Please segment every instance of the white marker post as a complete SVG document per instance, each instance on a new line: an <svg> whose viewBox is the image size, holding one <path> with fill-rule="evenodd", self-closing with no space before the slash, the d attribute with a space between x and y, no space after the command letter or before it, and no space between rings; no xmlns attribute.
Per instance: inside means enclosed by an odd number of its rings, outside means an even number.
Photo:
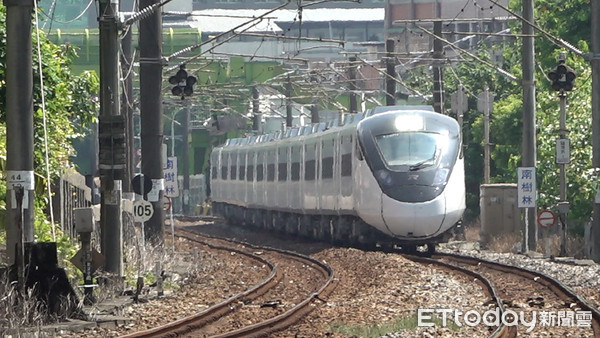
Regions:
<svg viewBox="0 0 600 338"><path fill-rule="evenodd" d="M145 225L144 223L149 220L152 216L154 212L152 204L148 201L144 200L138 200L133 203L133 209L134 221L141 223L142 237L142 250L145 250L145 233L144 229Z"/></svg>
<svg viewBox="0 0 600 338"><path fill-rule="evenodd" d="M167 165L164 170L165 182L165 191L164 195L168 198L174 198L179 196L178 181L178 168L177 157L173 156L167 158ZM172 239L173 255L175 252L174 227L173 207L171 203L170 212L170 219Z"/></svg>
<svg viewBox="0 0 600 338"><path fill-rule="evenodd" d="M537 218L537 223L543 230L544 239L545 243L545 258L550 258L551 254L550 247L550 240L548 235L549 228L554 226L556 223L556 215L550 210L546 210L539 211Z"/></svg>

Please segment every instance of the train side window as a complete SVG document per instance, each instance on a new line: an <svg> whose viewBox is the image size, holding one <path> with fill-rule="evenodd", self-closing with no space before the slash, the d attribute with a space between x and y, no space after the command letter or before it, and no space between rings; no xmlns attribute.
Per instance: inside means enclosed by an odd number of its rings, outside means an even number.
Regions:
<svg viewBox="0 0 600 338"><path fill-rule="evenodd" d="M333 157L327 157L322 159L322 179L329 179L333 178Z"/></svg>
<svg viewBox="0 0 600 338"><path fill-rule="evenodd" d="M278 166L278 181L286 181L287 179L287 163L279 163Z"/></svg>
<svg viewBox="0 0 600 338"><path fill-rule="evenodd" d="M352 174L352 164L351 155L352 154L348 153L342 155L341 164L341 176L351 176Z"/></svg>
<svg viewBox="0 0 600 338"><path fill-rule="evenodd" d="M300 177L300 163L298 162L293 162L291 166L291 180L294 181L299 181Z"/></svg>
<svg viewBox="0 0 600 338"><path fill-rule="evenodd" d="M307 181L311 181L315 180L316 162L315 160L309 160L305 162L305 180Z"/></svg>
<svg viewBox="0 0 600 338"><path fill-rule="evenodd" d="M256 180L259 181L263 181L264 177L264 168L263 164L258 164L256 170L257 168L256 176Z"/></svg>
<svg viewBox="0 0 600 338"><path fill-rule="evenodd" d="M217 179L217 168L216 166L212 166L211 171L211 178L213 179Z"/></svg>
<svg viewBox="0 0 600 338"><path fill-rule="evenodd" d="M226 180L227 178L227 166L222 166L221 169L221 179Z"/></svg>
<svg viewBox="0 0 600 338"><path fill-rule="evenodd" d="M239 173L238 171L239 176L238 179L241 180L245 180L246 168L245 166L240 166L239 169Z"/></svg>
<svg viewBox="0 0 600 338"><path fill-rule="evenodd" d="M246 175L247 181L253 181L254 179L254 167L253 165L249 165L247 168L247 173Z"/></svg>
<svg viewBox="0 0 600 338"><path fill-rule="evenodd" d="M232 180L236 180L237 178L237 167L236 165L232 165L230 168L230 177Z"/></svg>
<svg viewBox="0 0 600 338"><path fill-rule="evenodd" d="M275 164L271 163L270 163L268 164L267 165L267 181L271 181L270 182L274 181L275 175Z"/></svg>

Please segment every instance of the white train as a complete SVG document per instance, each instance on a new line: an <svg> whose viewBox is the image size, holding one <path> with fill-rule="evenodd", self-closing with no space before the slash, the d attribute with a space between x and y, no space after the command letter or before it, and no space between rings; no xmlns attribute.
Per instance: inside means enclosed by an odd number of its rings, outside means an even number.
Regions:
<svg viewBox="0 0 600 338"><path fill-rule="evenodd" d="M447 241L454 225L461 219L465 206L464 164L459 125L454 119L420 107L394 106L376 108L364 114L347 115L342 123L323 123L286 130L285 134L279 133L227 140L224 146L215 148L211 155L211 181L213 211L229 220L340 243L357 244L391 243L410 249L426 244L429 250L434 249L436 243Z"/></svg>

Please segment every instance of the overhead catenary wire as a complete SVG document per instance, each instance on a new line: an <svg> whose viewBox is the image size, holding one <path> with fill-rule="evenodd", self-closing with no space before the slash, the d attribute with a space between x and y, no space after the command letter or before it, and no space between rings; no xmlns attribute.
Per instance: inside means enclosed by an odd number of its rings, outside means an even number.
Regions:
<svg viewBox="0 0 600 338"><path fill-rule="evenodd" d="M569 43L564 40L553 35L543 29L534 23L530 22L522 16L502 5L495 0L488 0L491 2L513 15L523 22L529 25L540 32L544 35L550 40L557 45L566 48L579 56L584 56L584 53Z"/></svg>
<svg viewBox="0 0 600 338"><path fill-rule="evenodd" d="M480 58L474 54L457 46L457 45L440 36L435 35L434 33L419 25L416 26L427 34L434 37L439 39L445 43L449 45L454 49L462 53L466 54L477 61L490 67L494 69L500 73L513 81L517 81L517 77L507 71L506 71L501 68L490 63Z"/></svg>
<svg viewBox="0 0 600 338"><path fill-rule="evenodd" d="M244 31L257 24L257 23L252 24L252 22L258 20L262 20L270 14L276 11L284 8L289 5L290 0L286 0L285 3L270 10L248 21L238 25L227 31L221 33L211 38L204 42L191 46L187 47L168 56L165 60L169 61L178 57L183 54L193 51L199 48L220 38L225 35L230 34L235 34L235 30L239 29L247 25L251 26L247 28ZM179 67L179 65L175 68L171 68L166 71L171 71ZM200 57L203 53L199 55L196 56Z"/></svg>

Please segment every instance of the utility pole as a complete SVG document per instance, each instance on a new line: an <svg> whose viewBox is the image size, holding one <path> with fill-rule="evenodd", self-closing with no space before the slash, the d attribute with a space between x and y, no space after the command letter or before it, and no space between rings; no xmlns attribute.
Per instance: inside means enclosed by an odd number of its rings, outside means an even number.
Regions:
<svg viewBox="0 0 600 338"><path fill-rule="evenodd" d="M451 110L455 113L457 121L460 127L461 133L462 133L464 121L464 115L468 110L468 100L464 92L462 84L459 84L456 92L451 95Z"/></svg>
<svg viewBox="0 0 600 338"><path fill-rule="evenodd" d="M261 130L261 126L262 114L260 113L259 98L259 92L257 86L253 86L252 89L252 94L253 100L252 98L253 120L253 130L259 132L260 134Z"/></svg>
<svg viewBox="0 0 600 338"><path fill-rule="evenodd" d="M353 56L349 58L349 77L350 81L349 85L350 93L350 98L349 109L351 114L357 113L357 107L356 88L357 90L356 81L356 70L357 58Z"/></svg>
<svg viewBox="0 0 600 338"><path fill-rule="evenodd" d="M134 127L133 110L134 106L133 89L133 70L132 33L133 27L130 26L126 33L121 40L121 46L122 50L121 59L121 72L123 75L123 88L121 98L121 115L125 116L126 154L126 166L123 179L123 192L133 193L131 182L135 173L135 158Z"/></svg>
<svg viewBox="0 0 600 338"><path fill-rule="evenodd" d="M591 0L591 21L592 53L591 57L592 79L592 128L593 166L598 179L600 179L600 0ZM592 248L591 257L595 262L600 262L600 198L596 198L593 207L592 230ZM598 197L600 191L600 186L596 193Z"/></svg>
<svg viewBox="0 0 600 338"><path fill-rule="evenodd" d="M484 184L489 184L490 182L490 141L490 132L489 128L490 122L490 115L493 101L490 97L489 89L487 86L484 91L478 95L478 110L483 113L484 133Z"/></svg>
<svg viewBox="0 0 600 338"><path fill-rule="evenodd" d="M443 83L443 68L441 62L443 55L443 42L438 37L442 36L442 21L435 21L434 24L433 59L439 59L439 61L435 61L433 78L434 79L433 90L434 110L439 113L444 113Z"/></svg>
<svg viewBox="0 0 600 338"><path fill-rule="evenodd" d="M154 214L146 224L145 235L147 242L157 245L163 245L164 239L164 211L162 205L164 190L163 155L161 150L163 141L162 102L162 70L163 66L162 55L162 19L160 10L155 10L151 15L139 22L140 78L140 102L142 157L142 174L152 180L152 189L148 195L148 200L153 204ZM160 0L139 0L139 11L156 4L160 4Z"/></svg>
<svg viewBox="0 0 600 338"><path fill-rule="evenodd" d="M523 111L522 150L522 167L536 167L536 141L535 118L535 93L536 91L534 74L535 70L534 55L535 50L534 37L535 32L533 27L528 22L534 22L534 11L533 0L522 0L523 18L527 21L522 22L523 45L522 48L522 63ZM536 249L537 237L536 214L536 208L525 208L525 228L523 240L525 251Z"/></svg>
<svg viewBox="0 0 600 338"><path fill-rule="evenodd" d="M311 114L311 123L319 123L319 113L318 108L316 104L312 104L310 108Z"/></svg>
<svg viewBox="0 0 600 338"><path fill-rule="evenodd" d="M396 81L395 62L395 58L393 54L395 47L393 38L386 40L386 82L386 106L392 106L396 105Z"/></svg>
<svg viewBox="0 0 600 338"><path fill-rule="evenodd" d="M183 214L188 215L190 211L189 204L190 175L189 170L189 131L190 115L189 102L186 98L185 102L183 123L182 150L182 156L183 178L183 209Z"/></svg>
<svg viewBox="0 0 600 338"><path fill-rule="evenodd" d="M291 98L291 84L290 75L288 74L285 88L286 92L286 127L292 127L293 121L292 111Z"/></svg>
<svg viewBox="0 0 600 338"><path fill-rule="evenodd" d="M33 101L32 42L32 15L34 7L34 0L3 0L6 7L6 148L7 155L6 162L7 191L6 196L6 250L9 264L16 264L20 278L25 267L24 256L24 243L30 243L34 241L34 170L33 165L34 151Z"/></svg>
<svg viewBox="0 0 600 338"><path fill-rule="evenodd" d="M119 57L118 34L118 1L112 0L99 0L99 30L100 70L100 105L99 128L99 168L101 180L101 213L100 224L102 236L101 241L101 250L105 257L105 270L119 278L122 274L122 259L123 255L122 246L122 182L125 166L125 127L124 116L120 114L119 81L118 77Z"/></svg>

